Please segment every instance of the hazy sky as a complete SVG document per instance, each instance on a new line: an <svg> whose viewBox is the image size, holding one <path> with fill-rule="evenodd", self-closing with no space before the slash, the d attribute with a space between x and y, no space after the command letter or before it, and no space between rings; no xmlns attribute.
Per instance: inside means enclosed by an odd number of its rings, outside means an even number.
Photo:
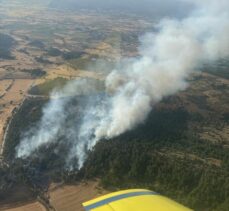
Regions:
<svg viewBox="0 0 229 211"><path fill-rule="evenodd" d="M61 8L76 9L92 9L111 10L131 12L137 14L150 16L154 17L167 16L177 16L175 17L185 16L191 8L190 4L189 4L183 0L52 0L50 6L55 7Z"/></svg>

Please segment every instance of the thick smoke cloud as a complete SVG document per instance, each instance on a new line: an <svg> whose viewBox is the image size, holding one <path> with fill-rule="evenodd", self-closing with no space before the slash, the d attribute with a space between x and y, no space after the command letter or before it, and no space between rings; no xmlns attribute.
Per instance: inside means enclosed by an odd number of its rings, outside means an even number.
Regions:
<svg viewBox="0 0 229 211"><path fill-rule="evenodd" d="M86 157L86 152L91 149L99 140L112 138L132 129L144 121L154 105L165 97L187 88L186 78L204 62L213 62L218 59L229 56L229 3L227 0L215 1L190 1L195 4L196 8L190 16L181 20L164 20L159 23L157 33L149 33L141 38L141 46L139 47L140 57L133 59L124 59L121 67L114 69L107 77L105 81L106 93L91 98L82 109L82 117L79 124L73 124L64 132L66 139L73 144L66 161L70 162L75 157L77 157L79 166L81 168ZM69 100L59 98L63 96L80 93L85 89L93 89L88 83L83 80L79 80L69 84L61 91L54 94L60 100L51 100L44 109L44 114L37 129L32 128L23 138L17 150L17 156L25 158L41 146L57 141L57 137L62 129L69 114L66 110Z"/></svg>

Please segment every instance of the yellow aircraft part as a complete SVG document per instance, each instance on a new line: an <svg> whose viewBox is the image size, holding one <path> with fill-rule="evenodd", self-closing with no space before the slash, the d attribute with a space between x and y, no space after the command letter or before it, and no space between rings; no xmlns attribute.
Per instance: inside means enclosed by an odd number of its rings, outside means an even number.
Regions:
<svg viewBox="0 0 229 211"><path fill-rule="evenodd" d="M191 211L191 209L185 207L168 198L162 196L154 192L148 190L142 189L133 189L131 190L119 191L114 193L108 194L104 196L98 198L84 203L83 204L85 211Z"/></svg>

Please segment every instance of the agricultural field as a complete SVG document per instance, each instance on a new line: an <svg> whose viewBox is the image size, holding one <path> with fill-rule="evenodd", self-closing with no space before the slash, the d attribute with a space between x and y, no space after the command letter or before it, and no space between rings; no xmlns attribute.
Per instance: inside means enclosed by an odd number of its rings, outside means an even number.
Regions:
<svg viewBox="0 0 229 211"><path fill-rule="evenodd" d="M22 206L18 206L15 208L4 208L5 211L32 211L30 210L37 211L46 211L46 209L43 205L38 202L32 202L34 203L30 203ZM0 209L1 211L1 207Z"/></svg>
<svg viewBox="0 0 229 211"><path fill-rule="evenodd" d="M4 133L7 129L7 125L15 110L16 109L22 104L27 92L30 88L32 84L32 80L28 79L20 79L16 80L11 80L1 81L3 82L4 90L2 95L0 99L1 112L0 113L0 137L1 153L3 152L4 138ZM4 84L9 84L5 86Z"/></svg>
<svg viewBox="0 0 229 211"><path fill-rule="evenodd" d="M98 181L87 181L89 182L79 184L77 185L65 185L59 186L51 185L49 191L50 202L55 209L58 210L63 210L76 211L74 210L80 211L84 211L83 206L82 208L82 203L107 193L108 192L104 190L98 185Z"/></svg>

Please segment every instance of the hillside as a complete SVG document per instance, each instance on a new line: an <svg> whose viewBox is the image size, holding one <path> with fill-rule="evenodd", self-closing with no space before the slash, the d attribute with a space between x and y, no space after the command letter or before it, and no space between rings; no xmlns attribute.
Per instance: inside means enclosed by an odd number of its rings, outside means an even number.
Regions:
<svg viewBox="0 0 229 211"><path fill-rule="evenodd" d="M84 167L83 172L86 178L97 177L101 177L103 186L110 189L124 188L143 187L158 191L196 210L227 210L229 206L229 143L228 136L229 132L228 117L228 113L229 109L228 104L229 95L228 90L228 80L208 74L203 74L192 79L191 85L186 91L182 92L175 96L166 99L155 107L146 122L134 130L122 135L119 137L109 141L105 140L99 143L89 157Z"/></svg>
<svg viewBox="0 0 229 211"><path fill-rule="evenodd" d="M11 174L20 175L17 182L32 186L35 193L43 194L41 190L45 190L52 181L59 182L64 181L71 184L84 179L100 178L102 187L112 190L134 187L143 187L152 189L168 196L184 204L197 210L227 210L229 197L229 173L228 110L228 85L228 79L206 73L194 75L190 80L190 88L174 96L166 98L160 103L156 105L145 123L130 131L112 140L106 140L100 141L89 155L84 167L78 173L77 169L69 172L66 168L64 158L69 146L65 145L61 142L42 147L27 161L19 160L14 160L14 150L19 142L21 132L26 130L37 122L41 115L41 109L47 100L41 98L28 99L14 117L9 130L5 148L5 159L11 166ZM74 99L71 104L84 100L83 96ZM61 150L61 153L55 153Z"/></svg>

